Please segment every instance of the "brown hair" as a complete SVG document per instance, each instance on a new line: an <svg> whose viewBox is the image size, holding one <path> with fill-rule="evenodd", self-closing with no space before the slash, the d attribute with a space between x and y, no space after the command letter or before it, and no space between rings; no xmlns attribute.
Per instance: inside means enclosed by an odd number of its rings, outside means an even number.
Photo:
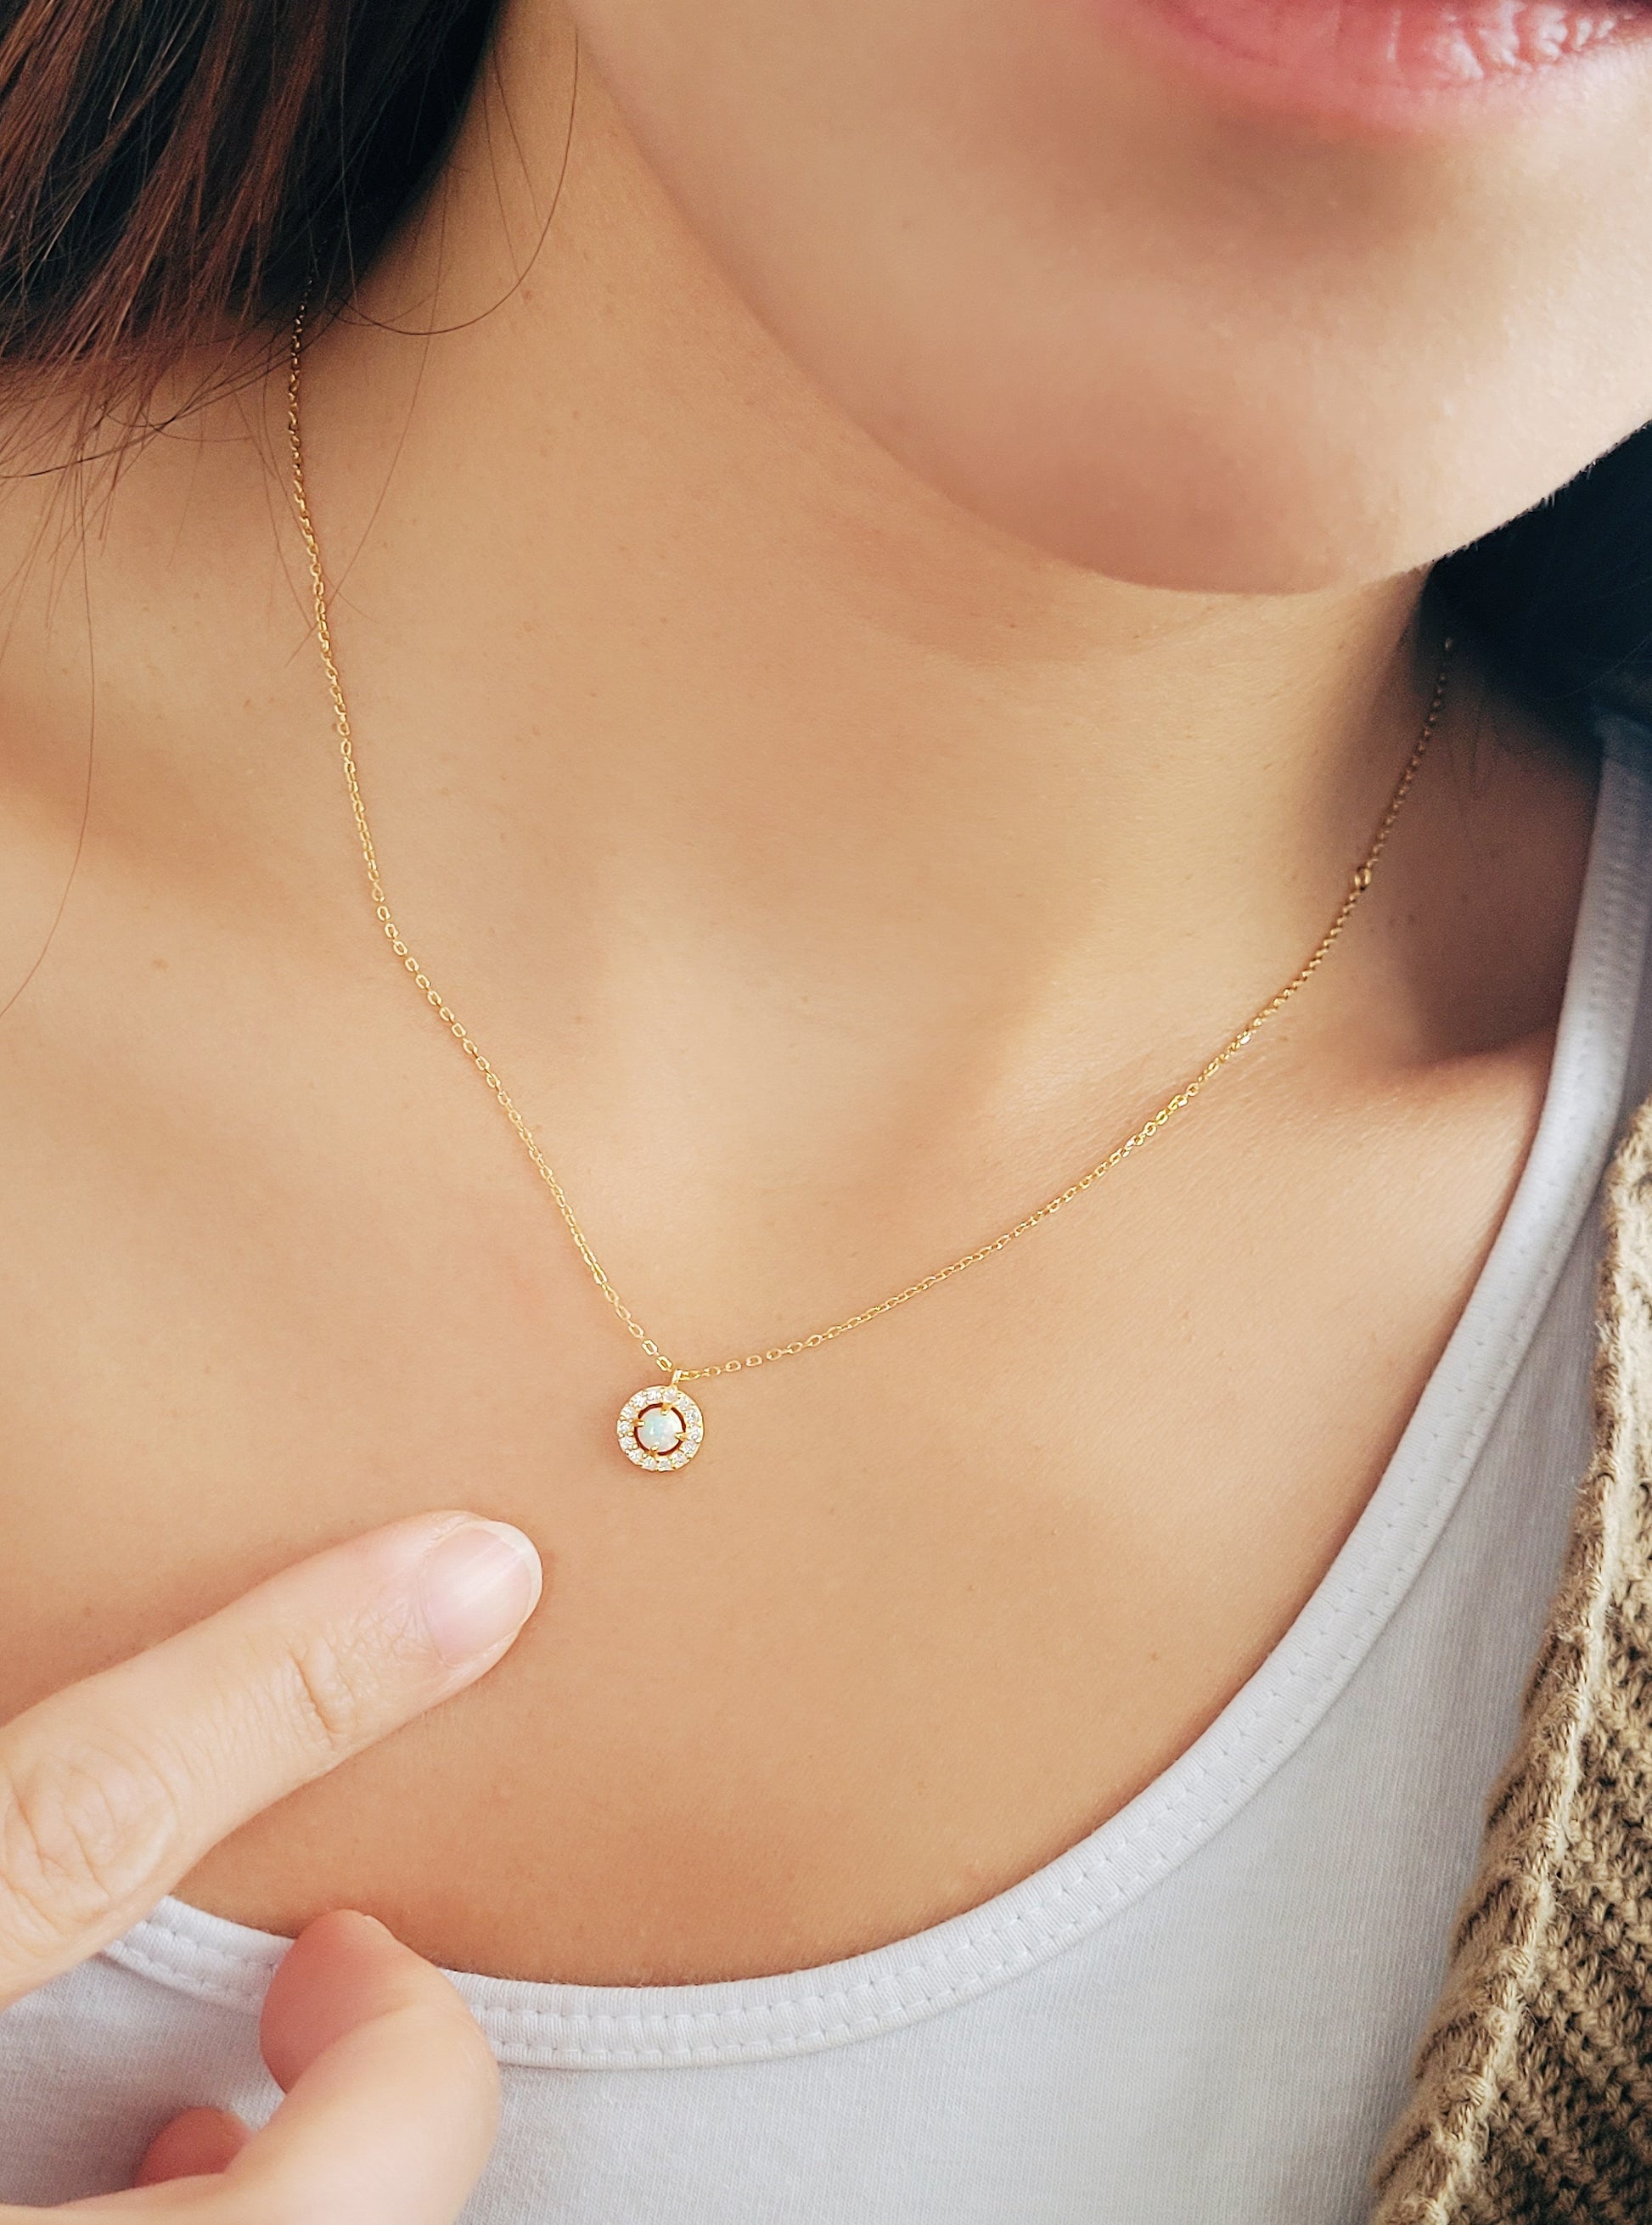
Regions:
<svg viewBox="0 0 1652 2225"><path fill-rule="evenodd" d="M192 350L239 334L281 334L307 292L320 308L343 300L441 157L485 50L496 0L0 0L0 375L98 403L145 386ZM1578 711L1592 697L1652 709L1652 429L1649 428L1529 514L1436 565L1429 586L1487 638L1513 676L1555 709Z"/></svg>
<svg viewBox="0 0 1652 2225"><path fill-rule="evenodd" d="M484 47L496 0L16 0L0 5L0 366L73 380L79 391L106 396L157 372L198 343L288 320L307 287L320 303L345 296L446 146Z"/></svg>

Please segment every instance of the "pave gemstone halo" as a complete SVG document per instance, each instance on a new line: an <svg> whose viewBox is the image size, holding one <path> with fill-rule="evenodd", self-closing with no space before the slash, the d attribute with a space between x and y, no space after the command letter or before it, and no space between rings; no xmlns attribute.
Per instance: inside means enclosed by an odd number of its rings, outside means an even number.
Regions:
<svg viewBox="0 0 1652 2225"><path fill-rule="evenodd" d="M617 1436L622 1451L635 1465L651 1471L674 1470L686 1466L698 1451L703 1438L703 1416L696 1401L679 1386L655 1385L636 1392L625 1404L617 1418Z"/></svg>

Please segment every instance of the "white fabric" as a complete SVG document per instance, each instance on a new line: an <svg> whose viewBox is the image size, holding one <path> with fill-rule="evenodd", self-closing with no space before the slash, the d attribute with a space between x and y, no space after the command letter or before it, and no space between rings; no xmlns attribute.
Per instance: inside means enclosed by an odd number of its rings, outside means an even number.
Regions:
<svg viewBox="0 0 1652 2225"><path fill-rule="evenodd" d="M1514 1735L1521 1686L1559 1567L1570 1502L1586 1460L1597 1188L1611 1144L1652 1074L1643 965L1652 869L1652 758L1641 728L1604 720L1607 758L1556 1051L1537 1138L1490 1259L1384 1477L1328 1574L1279 1646L1186 1755L1091 1836L1010 1892L920 1936L833 1966L756 1981L640 1990L459 1979L505 2067L506 2123L465 2225L1350 2225L1367 2215L1366 2175L1383 2130L1404 2099L1410 2052L1443 1975L1449 1919L1474 1863L1483 1801ZM260 2121L277 2098L256 2054L256 2010L283 1943L169 1902L103 1956L0 2016L0 2198L43 2203L118 2187L155 2128L185 2105L217 2101Z"/></svg>

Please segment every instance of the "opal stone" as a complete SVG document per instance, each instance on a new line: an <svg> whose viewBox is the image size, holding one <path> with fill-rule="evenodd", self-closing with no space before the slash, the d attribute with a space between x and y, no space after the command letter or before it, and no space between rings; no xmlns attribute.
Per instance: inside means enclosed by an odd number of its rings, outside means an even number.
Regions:
<svg viewBox="0 0 1652 2225"><path fill-rule="evenodd" d="M684 1435L684 1423L680 1416L673 1409L657 1406L646 1409L636 1423L636 1441L648 1452L659 1455L674 1452L680 1443Z"/></svg>

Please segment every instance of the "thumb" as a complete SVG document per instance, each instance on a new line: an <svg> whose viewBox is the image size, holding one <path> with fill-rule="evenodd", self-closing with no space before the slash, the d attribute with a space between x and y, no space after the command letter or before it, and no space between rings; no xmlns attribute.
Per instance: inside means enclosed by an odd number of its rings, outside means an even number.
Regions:
<svg viewBox="0 0 1652 2225"><path fill-rule="evenodd" d="M497 2129L500 2087L492 2053L452 1982L364 1915L339 1913L322 1917L306 1929L276 1972L266 2000L261 2032L266 2061L288 2095L266 2127L231 2161L221 2180L223 2217L329 2217L359 2225L452 2225L485 2163Z"/></svg>
<svg viewBox="0 0 1652 2225"><path fill-rule="evenodd" d="M251 2138L245 2126L230 2112L216 2108L200 2108L188 2110L172 2120L150 2144L136 2174L133 2186L143 2188L193 2177L215 2175L224 2171Z"/></svg>

